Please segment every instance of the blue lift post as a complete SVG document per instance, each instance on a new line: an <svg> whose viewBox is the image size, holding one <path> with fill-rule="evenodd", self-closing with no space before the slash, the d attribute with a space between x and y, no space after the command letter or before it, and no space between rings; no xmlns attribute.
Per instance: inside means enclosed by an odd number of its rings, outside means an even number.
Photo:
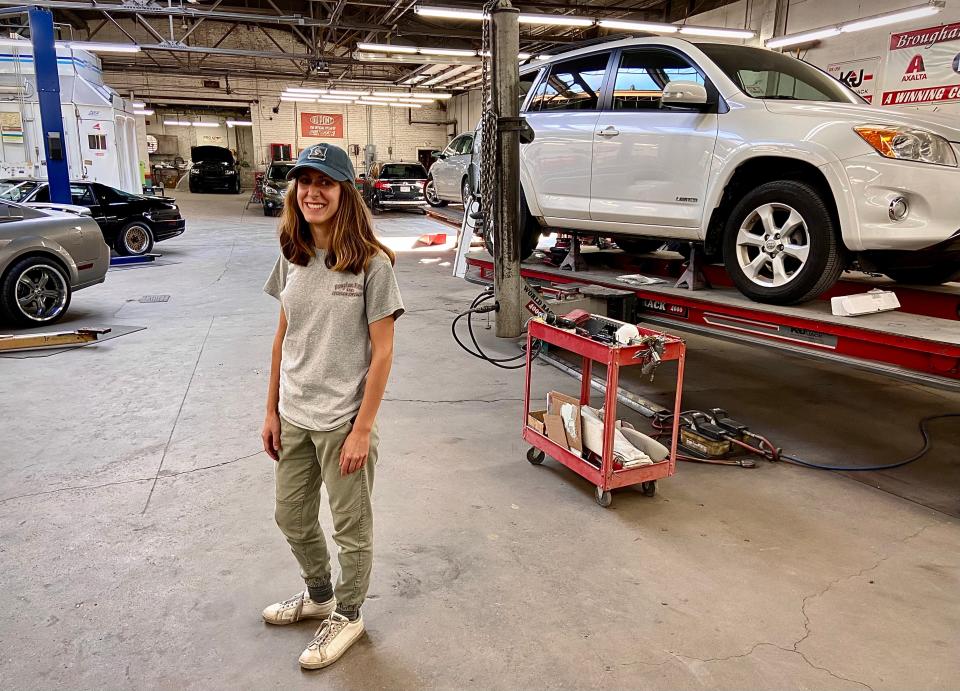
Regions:
<svg viewBox="0 0 960 691"><path fill-rule="evenodd" d="M55 44L53 16L49 9L30 7L28 12L34 59L35 73L40 110L51 202L68 204L72 201L69 183L69 173L61 108L58 67Z"/></svg>

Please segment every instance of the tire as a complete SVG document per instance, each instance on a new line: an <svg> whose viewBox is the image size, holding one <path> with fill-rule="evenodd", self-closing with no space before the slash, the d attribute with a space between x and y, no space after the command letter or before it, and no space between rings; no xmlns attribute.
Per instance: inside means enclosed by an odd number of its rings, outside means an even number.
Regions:
<svg viewBox="0 0 960 691"><path fill-rule="evenodd" d="M542 232L542 228L537 220L533 217L523 196L521 196L521 218L522 226L520 230L521 235L520 240L520 260L524 261L530 257L536 249L541 237ZM486 232L484 238L484 245L490 255L494 254L492 237ZM486 227L488 231L491 227L489 224Z"/></svg>
<svg viewBox="0 0 960 691"><path fill-rule="evenodd" d="M461 200L464 207L465 211L468 210L472 196L471 192L468 178L464 177L461 183Z"/></svg>
<svg viewBox="0 0 960 691"><path fill-rule="evenodd" d="M272 209L264 208L263 211L264 216L269 217L273 217L274 213Z"/></svg>
<svg viewBox="0 0 960 691"><path fill-rule="evenodd" d="M616 242L620 249L629 254L644 254L656 251L664 244L664 240L657 240L642 238L617 238Z"/></svg>
<svg viewBox="0 0 960 691"><path fill-rule="evenodd" d="M436 191L433 178L428 178L428 179L424 189L425 198L428 204L435 208L447 207L448 202L440 199Z"/></svg>
<svg viewBox="0 0 960 691"><path fill-rule="evenodd" d="M956 281L960 281L960 267L953 265L945 265L926 268L892 268L882 270L886 275L899 283L933 286Z"/></svg>
<svg viewBox="0 0 960 691"><path fill-rule="evenodd" d="M28 257L13 264L0 282L0 314L6 322L25 327L41 326L55 323L61 319L69 307L72 296L72 291L66 271L54 260L44 257Z"/></svg>
<svg viewBox="0 0 960 691"><path fill-rule="evenodd" d="M844 268L844 255L839 239L838 227L825 200L815 187L804 182L780 180L763 184L746 194L727 219L724 235L724 264L734 283L741 292L754 301L780 305L798 304L815 298L834 284Z"/></svg>
<svg viewBox="0 0 960 691"><path fill-rule="evenodd" d="M234 194L240 194L242 190L241 185L239 178L235 181L234 186Z"/></svg>
<svg viewBox="0 0 960 691"><path fill-rule="evenodd" d="M152 231L144 221L135 221L126 225L118 234L115 241L115 248L118 253L125 256L142 256L151 252L154 245L154 239Z"/></svg>

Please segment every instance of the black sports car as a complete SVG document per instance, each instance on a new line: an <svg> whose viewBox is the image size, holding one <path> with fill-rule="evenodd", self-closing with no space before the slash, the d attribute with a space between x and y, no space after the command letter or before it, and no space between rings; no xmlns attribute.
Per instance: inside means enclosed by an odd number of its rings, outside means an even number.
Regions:
<svg viewBox="0 0 960 691"><path fill-rule="evenodd" d="M151 251L155 243L183 234L186 224L173 198L131 194L96 182L70 182L72 204L90 208L93 219L98 223L106 243L123 255L144 255ZM0 183L0 198L20 203L50 202L48 183L42 180L24 179L2 179Z"/></svg>
<svg viewBox="0 0 960 691"><path fill-rule="evenodd" d="M229 149L217 146L205 145L191 147L192 166L189 173L189 190L193 193L220 190L236 194L240 193L240 167Z"/></svg>

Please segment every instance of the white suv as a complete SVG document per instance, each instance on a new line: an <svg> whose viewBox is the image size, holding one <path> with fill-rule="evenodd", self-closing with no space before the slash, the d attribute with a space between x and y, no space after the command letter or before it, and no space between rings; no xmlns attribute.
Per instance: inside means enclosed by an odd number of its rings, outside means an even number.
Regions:
<svg viewBox="0 0 960 691"><path fill-rule="evenodd" d="M766 49L656 37L622 40L555 56L521 72L522 111L536 138L521 148L521 180L526 217L521 245L524 257L531 252L544 226L615 237L627 251L651 251L666 239L701 244L708 258L722 259L739 290L754 300L783 305L810 300L831 286L846 267L881 272L899 281L934 285L960 277L960 126L955 118L873 107L824 72L802 61Z"/></svg>

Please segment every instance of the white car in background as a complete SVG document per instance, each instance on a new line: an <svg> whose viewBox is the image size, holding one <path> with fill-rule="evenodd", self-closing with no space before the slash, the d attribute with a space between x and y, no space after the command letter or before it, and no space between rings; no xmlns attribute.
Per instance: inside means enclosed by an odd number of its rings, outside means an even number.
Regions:
<svg viewBox="0 0 960 691"><path fill-rule="evenodd" d="M431 206L438 207L446 206L449 202L465 204L471 191L469 170L471 163L474 139L474 133L464 133L454 138L444 150L432 154L436 160L429 169L427 182L424 190L426 200Z"/></svg>
<svg viewBox="0 0 960 691"><path fill-rule="evenodd" d="M653 251L666 240L697 243L711 259L722 259L737 288L753 300L788 305L812 299L830 287L846 267L880 272L907 283L938 284L960 277L960 123L957 118L873 107L821 70L794 58L766 49L656 37L621 40L556 56L521 71L522 111L536 138L521 148L521 181L527 216L523 224L522 253L528 256L545 227L613 237L627 251Z"/></svg>

